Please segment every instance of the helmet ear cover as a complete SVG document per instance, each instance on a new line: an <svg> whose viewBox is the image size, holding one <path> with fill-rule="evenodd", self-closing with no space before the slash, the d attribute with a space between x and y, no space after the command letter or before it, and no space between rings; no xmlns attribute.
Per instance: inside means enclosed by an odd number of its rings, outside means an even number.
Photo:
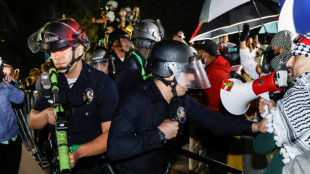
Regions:
<svg viewBox="0 0 310 174"><path fill-rule="evenodd" d="M80 42L78 43L82 43L84 47L87 47L85 48L89 47L90 43L86 34L85 29L84 31L81 27L77 32L77 33L72 35L72 37L76 39L78 41Z"/></svg>

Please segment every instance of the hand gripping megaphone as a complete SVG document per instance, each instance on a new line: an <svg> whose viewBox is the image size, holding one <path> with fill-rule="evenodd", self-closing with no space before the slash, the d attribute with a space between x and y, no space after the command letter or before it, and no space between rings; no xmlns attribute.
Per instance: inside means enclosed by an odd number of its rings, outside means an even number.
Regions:
<svg viewBox="0 0 310 174"><path fill-rule="evenodd" d="M242 83L240 80L231 78L223 82L220 93L221 100L226 110L232 114L236 115L240 115L245 113L248 109L250 105L249 102L257 98L267 92L271 93L276 91L280 91L284 89L287 85L287 71L275 71L270 74L250 82L246 83Z"/></svg>

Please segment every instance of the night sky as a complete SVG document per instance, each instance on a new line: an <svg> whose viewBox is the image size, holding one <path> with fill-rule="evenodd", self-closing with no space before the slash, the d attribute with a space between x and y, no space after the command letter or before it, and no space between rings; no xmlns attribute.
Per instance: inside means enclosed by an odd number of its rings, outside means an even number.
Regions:
<svg viewBox="0 0 310 174"><path fill-rule="evenodd" d="M47 22L56 20L61 18L64 13L68 17L76 19L88 33L95 35L99 30L100 25L91 23L91 17L95 16L99 18L99 9L105 5L108 0L21 0L0 0L0 55L5 62L12 65L17 68L21 69L21 77L23 78L27 77L30 69L35 67L39 68L41 63L44 63L44 53L41 52L34 54L30 51L27 45L27 40L30 35L36 31ZM186 37L186 41L190 38L197 26L199 17L204 0L123 0L119 0L119 9L128 6L132 8L136 6L139 6L141 10L141 19L160 19L165 29L166 37L170 38L180 30L184 30ZM98 38L94 37L90 37L93 46L98 40Z"/></svg>

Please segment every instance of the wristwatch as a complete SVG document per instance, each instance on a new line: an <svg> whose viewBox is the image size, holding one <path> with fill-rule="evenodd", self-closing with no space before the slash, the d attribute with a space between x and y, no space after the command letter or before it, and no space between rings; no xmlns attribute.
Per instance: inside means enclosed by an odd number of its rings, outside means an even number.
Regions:
<svg viewBox="0 0 310 174"><path fill-rule="evenodd" d="M158 128L157 128L159 136L160 136L160 139L162 143L166 143L167 141L164 133Z"/></svg>

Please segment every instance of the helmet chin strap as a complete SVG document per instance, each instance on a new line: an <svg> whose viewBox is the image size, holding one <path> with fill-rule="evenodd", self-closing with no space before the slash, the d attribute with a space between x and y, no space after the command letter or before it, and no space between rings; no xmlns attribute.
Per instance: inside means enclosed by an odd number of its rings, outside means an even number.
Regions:
<svg viewBox="0 0 310 174"><path fill-rule="evenodd" d="M171 92L173 93L173 97L177 97L177 93L176 89L177 83L175 76L172 81L171 79L170 81L164 79L164 78L156 76L157 75L153 75L152 78L157 79L164 83L166 86L170 86L171 88Z"/></svg>
<svg viewBox="0 0 310 174"><path fill-rule="evenodd" d="M79 61L83 56L84 55L82 55L75 59L75 47L72 47L72 59L70 63L65 67L57 68L60 70L66 70L65 74L67 74L74 63Z"/></svg>

